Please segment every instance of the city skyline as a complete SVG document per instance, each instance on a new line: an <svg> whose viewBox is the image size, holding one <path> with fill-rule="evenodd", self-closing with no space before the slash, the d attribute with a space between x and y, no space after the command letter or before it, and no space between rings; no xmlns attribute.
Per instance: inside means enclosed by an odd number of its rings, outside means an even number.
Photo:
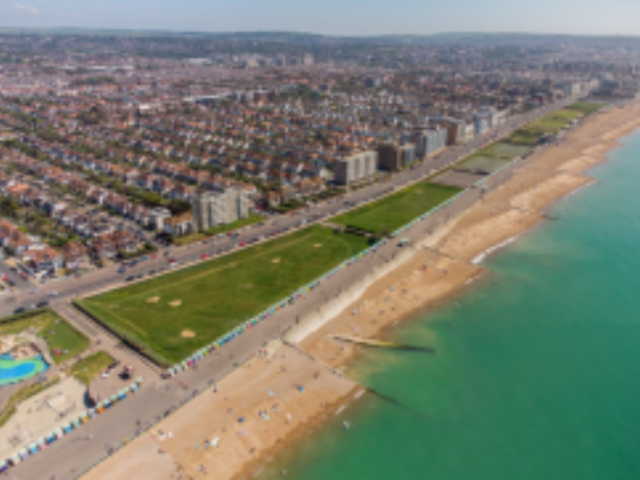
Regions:
<svg viewBox="0 0 640 480"><path fill-rule="evenodd" d="M640 27L634 20L640 13L640 4L626 0L614 0L606 3L601 0L542 0L533 4L514 4L505 0L493 0L479 4L466 0L455 0L445 5L432 2L419 3L412 0L401 0L391 3L379 1L350 0L346 2L331 0L321 3L302 4L291 0L278 0L266 3L249 0L231 3L218 1L190 0L179 6L168 0L95 1L90 4L76 0L0 0L0 26L18 28L41 28L74 27L87 28L216 32L255 31L285 31L347 36L390 35L424 35L449 32L492 32L501 33L520 32L546 34L596 35L640 35Z"/></svg>

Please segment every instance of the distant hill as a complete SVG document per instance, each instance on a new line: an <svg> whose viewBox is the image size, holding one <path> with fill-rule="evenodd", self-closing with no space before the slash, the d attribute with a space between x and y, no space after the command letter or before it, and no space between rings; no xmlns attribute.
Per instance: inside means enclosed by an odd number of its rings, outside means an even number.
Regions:
<svg viewBox="0 0 640 480"><path fill-rule="evenodd" d="M301 32L271 31L241 32L200 32L157 30L93 29L71 27L49 28L20 28L0 27L0 35L55 35L145 37L211 38L251 42L290 43L317 45L337 43L419 45L438 44L466 44L485 45L516 44L529 45L554 43L616 45L640 45L640 37L618 36L600 36L518 33L451 32L426 35L390 35L368 36L334 36Z"/></svg>

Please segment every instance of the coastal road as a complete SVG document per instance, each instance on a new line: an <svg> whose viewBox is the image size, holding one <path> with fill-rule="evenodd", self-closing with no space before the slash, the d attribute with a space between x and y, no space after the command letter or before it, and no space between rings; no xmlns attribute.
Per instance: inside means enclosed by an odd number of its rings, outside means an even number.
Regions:
<svg viewBox="0 0 640 480"><path fill-rule="evenodd" d="M239 233L238 238L232 239L228 237L208 239L192 245L162 249L155 257L145 261L141 261L134 267L127 268L125 273L118 273L120 264L84 274L80 277L72 277L49 282L41 286L37 291L24 289L13 291L0 300L0 316L8 315L19 308L28 308L43 301L58 300L71 300L97 292L116 288L125 284L128 277L139 277L135 281L154 275L164 274L170 271L168 259L175 259L179 266L198 262L203 254L210 256L224 255L235 250L237 245L243 242L251 243L289 232L293 229L322 220L375 200L407 185L425 178L434 172L447 167L486 145L543 116L574 102L578 98L569 98L513 118L495 129L464 144L446 149L442 154L428 160L416 167L391 176L389 180L350 192L338 198L296 212L292 215L283 215L267 220L263 224L249 227Z"/></svg>
<svg viewBox="0 0 640 480"><path fill-rule="evenodd" d="M49 479L64 480L75 478L106 456L109 447L116 448L131 440L139 429L144 430L162 415L179 407L199 392L205 395L213 395L211 385L249 358L269 341L280 337L300 319L314 313L330 299L336 297L374 269L383 266L390 261L406 247L398 247L396 242L389 241L374 253L340 272L291 306L277 313L248 332L242 335L179 376L165 380L147 380L139 392L92 421L11 470L11 474L15 480ZM416 224L402 235L410 240L410 245L422 239L437 228L466 210L483 196L483 190L494 190L532 159L530 158L509 166L499 174L486 180L483 189L471 188L448 205Z"/></svg>

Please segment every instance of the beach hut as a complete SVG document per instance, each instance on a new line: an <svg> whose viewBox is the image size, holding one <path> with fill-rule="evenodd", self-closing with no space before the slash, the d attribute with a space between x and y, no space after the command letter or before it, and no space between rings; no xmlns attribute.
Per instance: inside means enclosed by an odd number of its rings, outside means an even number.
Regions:
<svg viewBox="0 0 640 480"><path fill-rule="evenodd" d="M29 452L27 448L23 448L19 453L20 457L23 461L29 457Z"/></svg>
<svg viewBox="0 0 640 480"><path fill-rule="evenodd" d="M43 450L46 448L47 444L46 440L43 438L36 442L37 445L39 450Z"/></svg>
<svg viewBox="0 0 640 480"><path fill-rule="evenodd" d="M51 432L45 436L46 441L49 445L55 442L57 438L54 432Z"/></svg>
<svg viewBox="0 0 640 480"><path fill-rule="evenodd" d="M81 417L78 417L72 421L73 428L77 428L80 427L81 423Z"/></svg>
<svg viewBox="0 0 640 480"><path fill-rule="evenodd" d="M119 400L119 399L118 395L112 395L109 399L110 406L112 406L118 402Z"/></svg>
<svg viewBox="0 0 640 480"><path fill-rule="evenodd" d="M62 427L65 434L70 433L73 428L73 424L70 422L68 423Z"/></svg>
<svg viewBox="0 0 640 480"><path fill-rule="evenodd" d="M64 435L64 433L63 429L59 427L54 430L54 433L57 439L61 439Z"/></svg>
<svg viewBox="0 0 640 480"><path fill-rule="evenodd" d="M0 473L3 473L7 471L9 467L8 464L9 463L5 460L1 461L0 462Z"/></svg>
<svg viewBox="0 0 640 480"><path fill-rule="evenodd" d="M28 448L29 454L32 455L38 452L39 450L37 443L33 442L35 443L31 443Z"/></svg>
<svg viewBox="0 0 640 480"><path fill-rule="evenodd" d="M122 401L123 400L127 397L127 391L125 388L118 393L118 395Z"/></svg>
<svg viewBox="0 0 640 480"><path fill-rule="evenodd" d="M10 457L12 465L15 466L21 463L22 459L18 453L17 453Z"/></svg>

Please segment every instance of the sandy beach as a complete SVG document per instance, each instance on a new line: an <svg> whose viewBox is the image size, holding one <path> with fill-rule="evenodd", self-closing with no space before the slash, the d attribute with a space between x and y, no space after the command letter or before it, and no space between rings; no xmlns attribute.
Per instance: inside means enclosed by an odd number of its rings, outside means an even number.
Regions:
<svg viewBox="0 0 640 480"><path fill-rule="evenodd" d="M640 104L636 102L624 107L615 107L586 119L579 127L520 167L513 177L462 214L420 242L413 245L410 259L370 285L337 315L306 335L295 337L296 344L275 342L208 391L199 396L85 475L86 480L144 479L251 478L273 456L333 416L341 407L360 395L362 387L340 374L362 347L334 339L336 334L373 338L417 311L448 300L485 272L478 261L498 245L503 245L546 220L546 211L554 202L594 181L583 172L606 159L606 153L618 145L618 140L640 127Z"/></svg>

